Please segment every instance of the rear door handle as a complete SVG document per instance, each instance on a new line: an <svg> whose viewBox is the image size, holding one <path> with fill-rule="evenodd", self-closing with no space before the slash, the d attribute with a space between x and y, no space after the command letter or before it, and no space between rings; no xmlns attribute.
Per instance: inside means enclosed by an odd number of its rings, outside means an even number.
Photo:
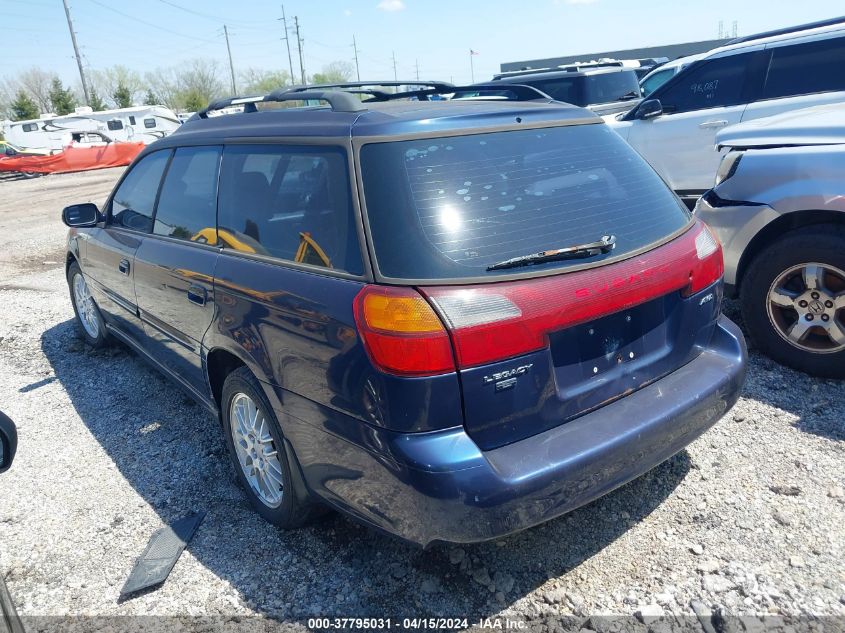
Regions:
<svg viewBox="0 0 845 633"><path fill-rule="evenodd" d="M187 294L188 300L191 302L201 306L205 305L207 298L207 292L205 288L198 285L194 284L188 287Z"/></svg>
<svg viewBox="0 0 845 633"><path fill-rule="evenodd" d="M706 121L699 124L699 128L703 129L718 128L728 125L728 120L712 120L710 121Z"/></svg>
<svg viewBox="0 0 845 633"><path fill-rule="evenodd" d="M125 275L129 275L130 269L130 262L126 259L122 259L119 263L118 267L120 272Z"/></svg>

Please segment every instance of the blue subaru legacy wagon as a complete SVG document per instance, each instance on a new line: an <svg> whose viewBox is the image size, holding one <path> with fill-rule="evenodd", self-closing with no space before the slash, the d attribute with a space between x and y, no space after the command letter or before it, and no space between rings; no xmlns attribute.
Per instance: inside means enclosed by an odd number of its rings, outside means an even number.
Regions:
<svg viewBox="0 0 845 633"><path fill-rule="evenodd" d="M734 405L744 381L747 354L742 334L720 311L723 267L721 246L705 225L692 216L643 159L596 116L525 86L494 84L495 98L443 99L459 90L450 84L400 82L283 89L264 96L220 100L141 153L119 181L102 210L89 203L67 207L67 278L81 336L93 347L120 340L162 371L219 418L233 464L252 504L265 519L286 529L298 526L327 506L376 528L418 544L483 541L533 526L590 502L658 465L698 437Z"/></svg>

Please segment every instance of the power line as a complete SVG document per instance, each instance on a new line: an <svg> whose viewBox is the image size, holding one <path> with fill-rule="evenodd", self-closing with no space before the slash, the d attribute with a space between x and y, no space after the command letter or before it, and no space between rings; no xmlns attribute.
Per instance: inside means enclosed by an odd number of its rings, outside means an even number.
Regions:
<svg viewBox="0 0 845 633"><path fill-rule="evenodd" d="M63 0L63 4L66 17L79 72L86 106L90 104L89 91L84 72L83 65L78 46L70 12L67 2L67 0Z"/></svg>
<svg viewBox="0 0 845 633"><path fill-rule="evenodd" d="M225 20L230 23L239 24L237 23L246 24L264 24L264 21L252 20L246 21L234 20L197 11L168 0L158 0L162 3L172 7L197 16L202 17L219 22Z"/></svg>
<svg viewBox="0 0 845 633"><path fill-rule="evenodd" d="M141 19L125 13L121 11L103 3L98 0L89 0L90 2L124 17L128 19L165 32L181 37L203 42L213 42L214 40L205 39L189 35L163 27L157 24L145 21Z"/></svg>

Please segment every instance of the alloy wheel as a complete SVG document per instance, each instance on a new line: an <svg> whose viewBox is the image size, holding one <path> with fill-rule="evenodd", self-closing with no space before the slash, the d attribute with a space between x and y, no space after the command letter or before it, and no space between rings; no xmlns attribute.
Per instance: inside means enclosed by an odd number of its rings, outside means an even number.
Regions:
<svg viewBox="0 0 845 633"><path fill-rule="evenodd" d="M279 459L278 449L268 427L270 423L265 414L249 395L241 392L235 394L231 401L229 418L233 443L241 469L252 490L266 507L275 508L281 506L284 490L282 465Z"/></svg>
<svg viewBox="0 0 845 633"><path fill-rule="evenodd" d="M85 331L92 339L96 339L100 332L100 326L99 317L92 297L82 274L78 272L73 279L73 292L79 318L82 325Z"/></svg>
<svg viewBox="0 0 845 633"><path fill-rule="evenodd" d="M767 310L769 319L779 335L790 344L802 350L814 353L835 353L845 349L845 325L842 320L845 309L845 272L830 265L814 262L793 266L779 275L770 286L767 298Z"/></svg>

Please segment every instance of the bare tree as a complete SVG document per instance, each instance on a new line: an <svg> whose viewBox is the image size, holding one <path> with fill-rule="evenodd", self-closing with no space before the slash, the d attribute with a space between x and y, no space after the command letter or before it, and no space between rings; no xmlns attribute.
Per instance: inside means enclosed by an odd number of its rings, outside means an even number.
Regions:
<svg viewBox="0 0 845 633"><path fill-rule="evenodd" d="M18 74L16 81L18 87L27 93L36 103L43 114L51 111L51 101L50 97L51 85L56 76L37 67L32 67Z"/></svg>
<svg viewBox="0 0 845 633"><path fill-rule="evenodd" d="M279 71L249 68L240 73L240 79L239 83L244 94L266 94L272 91L285 86L291 85L289 72L282 70L277 70Z"/></svg>
<svg viewBox="0 0 845 633"><path fill-rule="evenodd" d="M216 61L197 58L184 65L176 74L179 91L183 96L191 95L199 98L207 103L225 92L225 88L221 78L219 65Z"/></svg>
<svg viewBox="0 0 845 633"><path fill-rule="evenodd" d="M145 82L148 87L158 98L159 103L173 110L179 110L184 105L180 102L178 81L175 69L169 68L159 68L154 71L145 73Z"/></svg>
<svg viewBox="0 0 845 633"><path fill-rule="evenodd" d="M344 61L335 61L323 66L322 71L313 75L310 83L314 84L331 83L341 83L350 81L354 74L354 66L350 62Z"/></svg>
<svg viewBox="0 0 845 633"><path fill-rule="evenodd" d="M146 86L139 73L121 65L117 65L93 72L92 81L92 87L99 94L104 96L109 105L120 107L121 103L113 96L117 93L123 96L128 92L130 102L135 103L143 99Z"/></svg>

